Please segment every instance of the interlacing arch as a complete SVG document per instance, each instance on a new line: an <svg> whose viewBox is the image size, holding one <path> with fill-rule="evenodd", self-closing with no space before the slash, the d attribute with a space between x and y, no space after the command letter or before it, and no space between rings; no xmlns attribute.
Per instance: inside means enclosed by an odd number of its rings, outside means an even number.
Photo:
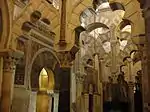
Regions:
<svg viewBox="0 0 150 112"><path fill-rule="evenodd" d="M133 23L127 19L123 19L125 14L125 9L123 5L117 2L109 3L105 1L103 2L105 3L97 3L96 8L89 7L82 12L80 16L80 20L81 26L86 30L81 33L80 34L80 38L81 50L82 58L81 59L84 65L88 59L88 57L92 59L94 54L98 54L100 59L104 59L106 66L111 66L112 64L112 51L112 47L114 43L117 48L118 46L118 49L116 49L116 56L117 60L116 64L119 64L116 66L123 65L124 61L123 61L125 57L130 57L130 53L133 51L138 51L137 46L133 43L132 38L131 39L132 33ZM111 39L114 38L113 40Z"/></svg>

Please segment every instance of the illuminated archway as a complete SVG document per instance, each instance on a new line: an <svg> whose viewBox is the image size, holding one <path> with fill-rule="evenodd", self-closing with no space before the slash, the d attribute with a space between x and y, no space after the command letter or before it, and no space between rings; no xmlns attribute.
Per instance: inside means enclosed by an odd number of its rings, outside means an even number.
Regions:
<svg viewBox="0 0 150 112"><path fill-rule="evenodd" d="M54 90L55 84L54 78L54 74L51 69L49 69L43 68L40 73L39 78L39 90L42 91L47 91L48 93L48 91L52 92Z"/></svg>
<svg viewBox="0 0 150 112"><path fill-rule="evenodd" d="M52 102L53 104L52 97L51 95L54 93L55 82L54 79L54 75L51 69L46 68L42 68L42 69L39 76L39 90L37 94L36 109L37 112L48 112L48 110L52 108Z"/></svg>

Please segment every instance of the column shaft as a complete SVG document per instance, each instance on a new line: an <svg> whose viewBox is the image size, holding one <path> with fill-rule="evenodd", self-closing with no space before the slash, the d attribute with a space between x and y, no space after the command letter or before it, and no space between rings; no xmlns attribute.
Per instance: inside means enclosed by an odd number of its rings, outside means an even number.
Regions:
<svg viewBox="0 0 150 112"><path fill-rule="evenodd" d="M4 57L4 61L3 65L4 63L3 74L2 89L2 94L1 107L1 111L4 112L10 112L11 110L12 99L14 84L15 67L15 59L12 57L7 56L9 57Z"/></svg>
<svg viewBox="0 0 150 112"><path fill-rule="evenodd" d="M111 61L112 59L111 68L111 74L113 79L113 83L117 83L117 73L116 75L117 71L117 57L116 59L117 53L117 41L116 34L116 30L115 26L112 26L110 30L111 30L111 41L110 39L111 43L111 50L112 54L111 52L112 56L111 59L112 57Z"/></svg>
<svg viewBox="0 0 150 112"><path fill-rule="evenodd" d="M2 93L1 102L0 111L3 112L11 112L12 106L12 101L14 86L14 81L15 71L16 65L16 61L22 57L24 55L23 52L17 51L18 50L14 51L13 51L9 49L5 49L0 52L0 56L3 57L3 72L2 87Z"/></svg>
<svg viewBox="0 0 150 112"><path fill-rule="evenodd" d="M59 93L55 93L54 96L54 108L53 112L58 112L59 100Z"/></svg>
<svg viewBox="0 0 150 112"><path fill-rule="evenodd" d="M100 94L98 95L94 94L93 97L93 112L102 112L101 109L102 107L101 104L102 106L101 102L101 98Z"/></svg>
<svg viewBox="0 0 150 112"><path fill-rule="evenodd" d="M1 112L10 112L11 110L12 99L14 84L15 67L15 64L16 60L12 57L7 56L9 57L4 57L4 64L3 75L2 88L2 92L1 107Z"/></svg>
<svg viewBox="0 0 150 112"><path fill-rule="evenodd" d="M84 112L89 112L89 94L84 94L83 98L84 96Z"/></svg>
<svg viewBox="0 0 150 112"><path fill-rule="evenodd" d="M134 112L134 83L133 82L129 82L128 86L129 84L129 91L130 105L130 110L128 111L133 112Z"/></svg>
<svg viewBox="0 0 150 112"><path fill-rule="evenodd" d="M37 92L31 92L30 95L30 100L29 105L28 112L36 112L36 102L37 96Z"/></svg>
<svg viewBox="0 0 150 112"><path fill-rule="evenodd" d="M142 57L145 59L143 60L147 62L143 63L145 64L144 69L145 70L142 79L143 77L142 81L143 79L142 84L143 82L143 94L144 92L143 96L143 100L144 106L143 104L144 110L144 112L150 111L150 94L149 96L150 92L150 88L149 90L150 84L150 74L149 76L150 72L150 49L149 51L150 47L150 29L149 31L150 27L150 1L148 0L144 0L142 6L143 4L144 11L143 9L145 21L145 30L146 42L147 40L145 47L146 45L146 52L147 50L145 57Z"/></svg>
<svg viewBox="0 0 150 112"><path fill-rule="evenodd" d="M2 86L3 74L3 59L4 58L0 57L0 100L1 98Z"/></svg>

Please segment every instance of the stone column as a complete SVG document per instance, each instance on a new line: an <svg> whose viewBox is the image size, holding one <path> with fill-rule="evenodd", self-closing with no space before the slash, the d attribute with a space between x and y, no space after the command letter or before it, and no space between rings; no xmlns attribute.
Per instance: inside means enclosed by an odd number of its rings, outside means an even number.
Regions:
<svg viewBox="0 0 150 112"><path fill-rule="evenodd" d="M112 56L112 60L111 58L112 62L111 69L111 74L113 79L113 83L117 83L117 73L116 75L117 71L117 62L116 55L117 51L116 46L117 48L116 43L117 45L117 40L112 40L111 42Z"/></svg>
<svg viewBox="0 0 150 112"><path fill-rule="evenodd" d="M89 112L89 94L85 94L82 96L84 100L83 104L84 103L83 111L84 110L83 112Z"/></svg>
<svg viewBox="0 0 150 112"><path fill-rule="evenodd" d="M142 80L143 96L143 105L144 103L143 108L144 108L143 112L145 112L150 111L150 88L149 90L150 82L150 74L149 76L150 72L150 50L149 52L150 46L150 29L149 31L150 27L150 0L138 0L141 4L141 9L143 9L143 13L145 20L145 31L146 41L147 41L145 45L146 46L146 56L145 54L144 52L145 57L144 55L143 59L144 57L144 63L142 64L145 64L144 67L141 67L144 69L143 73L144 73L142 78L143 82Z"/></svg>
<svg viewBox="0 0 150 112"><path fill-rule="evenodd" d="M53 112L58 112L59 100L59 92L55 92L54 95L54 107Z"/></svg>
<svg viewBox="0 0 150 112"><path fill-rule="evenodd" d="M129 89L129 93L130 105L130 110L128 111L133 112L134 112L134 83L132 82L128 82Z"/></svg>
<svg viewBox="0 0 150 112"><path fill-rule="evenodd" d="M103 105L101 101L101 95L99 94L93 94L93 112L102 112L101 109L102 107L103 109Z"/></svg>
<svg viewBox="0 0 150 112"><path fill-rule="evenodd" d="M0 111L1 109L1 112L11 112L12 100L13 94L14 84L15 68L17 59L19 59L22 55L22 53L15 51L2 51L4 52L0 52L0 54L3 58L4 62L3 60L3 74L2 89L1 105Z"/></svg>
<svg viewBox="0 0 150 112"><path fill-rule="evenodd" d="M84 76L83 78L82 73L76 73L76 97L77 95L76 100L78 100L78 98L82 95L84 82Z"/></svg>
<svg viewBox="0 0 150 112"><path fill-rule="evenodd" d="M49 99L48 97L49 101L48 107L49 105L48 110L48 112L53 112L54 108L54 107L51 107L55 105L53 103L55 102L52 100L54 97L53 93L47 94L49 95ZM53 108L53 110L51 109ZM52 106L52 104L53 104L53 105Z"/></svg>
<svg viewBox="0 0 150 112"><path fill-rule="evenodd" d="M76 73L76 102L77 112L81 112L81 109L83 111L87 105L86 106L85 101L87 103L84 99L88 97L86 96L84 97L83 93L82 95L84 82L84 77L80 76L83 74L79 73ZM83 103L84 106L81 106L81 103ZM83 101L84 102L82 102L82 101Z"/></svg>
<svg viewBox="0 0 150 112"><path fill-rule="evenodd" d="M4 58L0 57L0 100L1 98L2 85L3 73L3 59Z"/></svg>
<svg viewBox="0 0 150 112"><path fill-rule="evenodd" d="M31 92L30 97L29 107L28 112L36 112L36 102L37 96L37 92Z"/></svg>
<svg viewBox="0 0 150 112"><path fill-rule="evenodd" d="M132 70L133 66L133 63L131 58L127 58L127 62L128 70L128 81L133 82L133 74Z"/></svg>
<svg viewBox="0 0 150 112"><path fill-rule="evenodd" d="M148 64L147 49L147 44L145 44L144 47L140 48L140 51L142 55L142 61L141 59L142 69L142 91L143 105L143 112L147 112L147 110L144 110L147 108L149 100L149 84L148 71L149 69L148 68Z"/></svg>
<svg viewBox="0 0 150 112"><path fill-rule="evenodd" d="M103 60L100 60L99 63L99 93L98 97L99 101L99 112L103 112L103 81L104 71ZM96 110L96 112L97 112L97 111Z"/></svg>
<svg viewBox="0 0 150 112"><path fill-rule="evenodd" d="M111 32L111 41L110 39L111 45L111 50L112 54L111 57L112 55L111 59L112 57L111 70L111 74L113 79L113 83L117 83L117 73L116 75L117 71L117 58L116 60L117 52L117 44L118 42L116 36L116 27L115 26L111 26L110 30Z"/></svg>
<svg viewBox="0 0 150 112"><path fill-rule="evenodd" d="M145 29L146 39L148 42L147 44L148 46L147 50L148 56L147 62L149 63L147 63L148 65L147 70L148 68L148 75L147 73L148 77L148 87L150 87L150 50L149 52L150 48L150 1L149 0L145 0L148 2L144 5L148 4L147 5L149 6L145 8L144 11L145 25ZM149 95L147 96L149 97L144 99L148 99L148 102L145 103L147 103L146 106L148 105L147 109L148 108L148 111L150 111L150 89L148 90L147 90ZM144 108L146 109L145 106ZM143 110L146 111L147 111L147 110Z"/></svg>
<svg viewBox="0 0 150 112"><path fill-rule="evenodd" d="M61 22L60 29L60 36L59 45L61 46L65 46L66 44L66 39L65 41L66 33L66 8L67 0L62 0L61 13L61 19L60 24Z"/></svg>
<svg viewBox="0 0 150 112"><path fill-rule="evenodd" d="M134 82L132 76L133 78L132 74L133 76L132 72L132 68L133 66L132 59L131 58L127 58L128 74L128 83L129 89L128 93L130 102L130 110L128 111L133 112L134 112Z"/></svg>

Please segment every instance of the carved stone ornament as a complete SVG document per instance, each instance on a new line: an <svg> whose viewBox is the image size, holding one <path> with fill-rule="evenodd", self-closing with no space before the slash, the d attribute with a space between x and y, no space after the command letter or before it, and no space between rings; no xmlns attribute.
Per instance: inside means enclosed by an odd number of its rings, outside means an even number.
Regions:
<svg viewBox="0 0 150 112"><path fill-rule="evenodd" d="M7 72L13 72L15 70L16 60L15 58L10 56L6 56L5 58L4 56L4 61L3 70Z"/></svg>
<svg viewBox="0 0 150 112"><path fill-rule="evenodd" d="M2 56L4 60L3 70L6 72L14 72L16 63L17 63L17 59L18 60L23 56L23 52L17 51L8 50L4 50L0 52L0 56Z"/></svg>
<svg viewBox="0 0 150 112"><path fill-rule="evenodd" d="M71 56L70 52L66 51L67 52L61 52L57 53L58 59L59 57L61 67L65 67L66 68L71 67Z"/></svg>
<svg viewBox="0 0 150 112"><path fill-rule="evenodd" d="M87 74L85 73L80 72L82 71L77 71L76 74L76 78L77 82L82 83L83 83Z"/></svg>

